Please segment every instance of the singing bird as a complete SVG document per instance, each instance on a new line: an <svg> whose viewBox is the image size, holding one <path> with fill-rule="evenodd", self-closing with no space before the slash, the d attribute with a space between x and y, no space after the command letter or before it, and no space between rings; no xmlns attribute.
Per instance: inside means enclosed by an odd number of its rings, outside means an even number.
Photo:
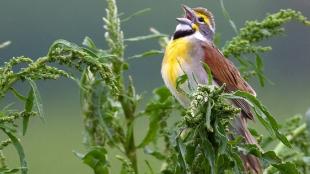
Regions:
<svg viewBox="0 0 310 174"><path fill-rule="evenodd" d="M193 88L197 87L197 84L207 84L208 80L208 75L204 68L203 63L207 64L213 76L213 84L220 86L226 84L225 92L232 92L237 90L244 91L256 96L256 94L252 87L243 79L235 65L223 55L213 42L215 31L215 23L213 15L210 11L205 8L200 7L192 9L184 5L185 16L177 19L178 24L172 38L166 47L162 65L161 73L165 84L178 101L185 107L189 106L191 100L183 93L176 89L176 84L177 78L185 74L187 75L190 85ZM253 115L249 104L244 100L238 99L230 100L234 105L242 110L240 115L234 120L232 129L238 134L244 137L245 141L250 144L257 144L256 139L252 136L247 127L247 120L253 120ZM245 168L253 173L261 173L262 171L260 163L258 159L251 155L241 155ZM187 84L180 87L187 92Z"/></svg>

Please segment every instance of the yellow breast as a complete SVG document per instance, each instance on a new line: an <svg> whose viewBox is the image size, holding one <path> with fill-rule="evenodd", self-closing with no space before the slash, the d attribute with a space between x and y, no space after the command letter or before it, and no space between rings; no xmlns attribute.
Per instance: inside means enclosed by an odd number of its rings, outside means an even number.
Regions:
<svg viewBox="0 0 310 174"><path fill-rule="evenodd" d="M176 81L179 76L185 73L182 71L184 70L182 65L185 65L186 63L190 63L189 52L191 48L191 43L185 38L179 38L181 39L174 40L169 43L166 48L165 53L162 64L162 70L161 70L163 78L167 86L175 88L176 86Z"/></svg>

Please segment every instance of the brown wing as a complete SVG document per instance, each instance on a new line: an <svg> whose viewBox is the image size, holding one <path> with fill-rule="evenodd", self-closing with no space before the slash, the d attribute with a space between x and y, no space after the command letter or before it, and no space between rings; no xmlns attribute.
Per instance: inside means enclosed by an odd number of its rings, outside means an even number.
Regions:
<svg viewBox="0 0 310 174"><path fill-rule="evenodd" d="M248 92L256 96L256 94L252 87L242 78L239 71L230 60L226 59L222 53L214 46L214 44L209 43L205 43L203 46L205 53L204 61L209 67L212 73L214 81L219 85L226 84L226 92L230 92L238 90ZM253 119L253 115L252 115L250 106L249 105L246 101L237 99L232 102L238 107L240 107L245 116L250 119Z"/></svg>

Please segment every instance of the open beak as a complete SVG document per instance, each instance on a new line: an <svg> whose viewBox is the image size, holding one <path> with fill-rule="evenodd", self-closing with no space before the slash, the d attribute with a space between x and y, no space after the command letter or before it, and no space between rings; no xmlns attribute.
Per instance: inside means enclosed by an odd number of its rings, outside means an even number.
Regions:
<svg viewBox="0 0 310 174"><path fill-rule="evenodd" d="M196 15L194 11L195 10L193 10L189 7L185 5L182 5L183 9L184 9L185 15L184 17L188 19L194 23L196 22Z"/></svg>
<svg viewBox="0 0 310 174"><path fill-rule="evenodd" d="M193 23L192 22L192 21L187 18L183 17L184 18L176 18L176 19L180 24L187 25L191 27Z"/></svg>

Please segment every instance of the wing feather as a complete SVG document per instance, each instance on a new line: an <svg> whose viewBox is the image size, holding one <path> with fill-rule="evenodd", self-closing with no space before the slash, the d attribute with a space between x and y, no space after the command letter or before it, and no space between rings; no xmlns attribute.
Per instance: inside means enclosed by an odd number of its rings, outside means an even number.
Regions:
<svg viewBox="0 0 310 174"><path fill-rule="evenodd" d="M238 90L248 92L255 96L256 96L256 94L252 87L243 79L239 71L231 61L225 58L223 54L213 45L215 44L208 43L204 43L203 47L205 51L205 56L203 61L208 65L212 73L215 82L219 85L226 84L226 92L232 92ZM237 99L236 99L232 101L236 106L241 108L242 110L243 115L250 119L254 119L249 105L245 100Z"/></svg>

